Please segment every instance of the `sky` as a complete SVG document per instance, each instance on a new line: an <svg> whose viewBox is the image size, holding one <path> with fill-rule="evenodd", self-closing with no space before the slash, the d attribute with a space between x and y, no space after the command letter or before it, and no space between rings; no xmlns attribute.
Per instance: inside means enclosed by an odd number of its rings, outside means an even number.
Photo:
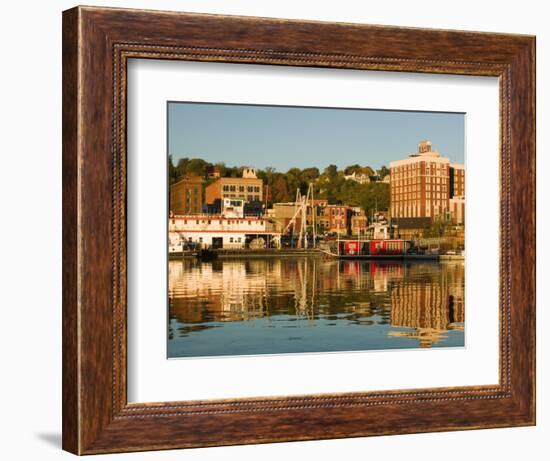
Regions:
<svg viewBox="0 0 550 461"><path fill-rule="evenodd" d="M168 153L173 156L174 164L180 157L201 158L211 163L223 162L228 166L249 166L262 169L272 167L279 171L284 172L291 168L317 167L321 170L334 163L340 169L355 164L379 168L383 165L389 166L389 161L402 159L417 151L419 142L426 139L431 140L433 148L455 163L464 163L465 116L461 113L454 113L327 108L174 102L168 102Z"/></svg>

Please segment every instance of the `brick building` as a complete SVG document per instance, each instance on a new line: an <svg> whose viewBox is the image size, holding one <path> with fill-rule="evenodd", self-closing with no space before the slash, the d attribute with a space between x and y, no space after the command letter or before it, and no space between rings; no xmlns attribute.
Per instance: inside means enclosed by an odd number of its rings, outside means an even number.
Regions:
<svg viewBox="0 0 550 461"><path fill-rule="evenodd" d="M294 202L286 202L284 203L277 203L273 204L272 218L276 221L280 230L284 230L290 222L298 209L298 205ZM325 199L315 199L306 209L306 226L312 226L314 221L319 228L323 228L324 208L328 205L328 201ZM301 217L297 215L296 222L296 226L298 229L301 225Z"/></svg>
<svg viewBox="0 0 550 461"><path fill-rule="evenodd" d="M311 226L315 222L317 229L322 233L336 233L342 235L349 235L355 231L359 233L359 229L364 230L367 226L367 220L363 213L358 212L352 207L345 205L329 205L327 199L315 199L313 203L306 208L306 226ZM298 205L292 201L287 203L277 203L273 204L272 218L278 223L278 227L281 231L285 229L292 219L298 209ZM296 227L299 228L301 224L301 216L296 216ZM353 216L363 214L354 221L352 221Z"/></svg>
<svg viewBox="0 0 550 461"><path fill-rule="evenodd" d="M187 177L171 185L169 191L169 197L170 211L174 214L196 214L202 212L202 205L203 179L200 177Z"/></svg>
<svg viewBox="0 0 550 461"><path fill-rule="evenodd" d="M367 216L363 213L356 213L351 216L351 235L356 236L365 236L369 227L368 220Z"/></svg>
<svg viewBox="0 0 550 461"><path fill-rule="evenodd" d="M418 152L410 155L406 159L390 162L390 209L392 218L397 225L406 223L408 227L420 229L425 227L435 219L450 219L454 209L460 208L461 212L455 214L455 221L459 222L458 215L462 216L463 223L464 181L464 165L451 164L449 159L441 156L439 152L432 150L432 145L430 141L422 141L419 145ZM462 205L455 199L452 210L450 200L457 197L462 197Z"/></svg>
<svg viewBox="0 0 550 461"><path fill-rule="evenodd" d="M465 220L465 172L464 165L458 164L453 164L450 168L450 216L452 224L464 224Z"/></svg>
<svg viewBox="0 0 550 461"><path fill-rule="evenodd" d="M352 210L349 206L343 205L327 205L324 210L322 221L327 232L334 233L341 235L349 235L351 231L351 224Z"/></svg>
<svg viewBox="0 0 550 461"><path fill-rule="evenodd" d="M450 167L450 197L465 197L465 170L463 164L452 164Z"/></svg>
<svg viewBox="0 0 550 461"><path fill-rule="evenodd" d="M207 204L213 204L217 200L222 200L226 198L237 198L245 200L245 202L259 201L263 201L263 183L261 179L257 178L256 171L252 168L246 168L243 172L243 177L237 178L226 177L217 179L215 182L206 187L205 200Z"/></svg>

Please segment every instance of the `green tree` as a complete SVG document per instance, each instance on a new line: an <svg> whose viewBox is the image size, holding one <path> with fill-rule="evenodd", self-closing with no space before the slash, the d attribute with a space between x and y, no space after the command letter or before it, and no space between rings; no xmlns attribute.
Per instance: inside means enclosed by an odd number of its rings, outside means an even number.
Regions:
<svg viewBox="0 0 550 461"><path fill-rule="evenodd" d="M193 158L187 163L186 170L186 176L196 176L205 177L208 167L212 165L202 159L198 158Z"/></svg>
<svg viewBox="0 0 550 461"><path fill-rule="evenodd" d="M338 170L336 165L330 164L332 165L327 166L322 174L330 180L338 176Z"/></svg>
<svg viewBox="0 0 550 461"><path fill-rule="evenodd" d="M319 178L320 174L319 169L316 167L309 167L311 168L306 168L302 170L302 175L301 173L302 180L308 183L310 183L314 181Z"/></svg>
<svg viewBox="0 0 550 461"><path fill-rule="evenodd" d="M360 205L368 216L372 216L373 212L377 210L384 210L389 208L390 198L390 191L389 184L381 182L372 182L367 184L363 184L360 192L359 201Z"/></svg>
<svg viewBox="0 0 550 461"><path fill-rule="evenodd" d="M362 172L362 168L359 164L355 164L353 165L347 166L344 170L344 174L347 175L351 175L354 173L360 173Z"/></svg>
<svg viewBox="0 0 550 461"><path fill-rule="evenodd" d="M169 182L172 183L176 182L179 179L177 170L173 162L173 158L171 154L168 157L168 172Z"/></svg>
<svg viewBox="0 0 550 461"><path fill-rule="evenodd" d="M364 166L362 170L362 173L365 174L370 177L375 175L375 171L372 167L368 166Z"/></svg>
<svg viewBox="0 0 550 461"><path fill-rule="evenodd" d="M447 223L441 218L435 218L429 228L424 229L423 235L425 238L436 237L442 237L445 233L447 227Z"/></svg>
<svg viewBox="0 0 550 461"><path fill-rule="evenodd" d="M302 179L302 171L298 168L292 168L287 171L286 176L288 186L293 194L298 188L303 193L305 193L304 188L304 182Z"/></svg>
<svg viewBox="0 0 550 461"><path fill-rule="evenodd" d="M286 176L280 173L275 175L271 189L272 203L285 202L291 201L291 196L286 178Z"/></svg>
<svg viewBox="0 0 550 461"><path fill-rule="evenodd" d="M386 176L390 174L390 170L385 166L383 165L377 172L380 178L380 179L384 179Z"/></svg>

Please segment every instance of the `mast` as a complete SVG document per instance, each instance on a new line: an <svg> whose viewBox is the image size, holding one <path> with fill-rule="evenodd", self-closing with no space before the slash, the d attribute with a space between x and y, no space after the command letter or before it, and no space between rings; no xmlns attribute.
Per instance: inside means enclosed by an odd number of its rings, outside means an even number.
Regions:
<svg viewBox="0 0 550 461"><path fill-rule="evenodd" d="M314 196L313 185L314 184L310 183L309 187L311 190L311 211L312 215L313 233L313 243L314 249L316 246L316 210L314 202Z"/></svg>

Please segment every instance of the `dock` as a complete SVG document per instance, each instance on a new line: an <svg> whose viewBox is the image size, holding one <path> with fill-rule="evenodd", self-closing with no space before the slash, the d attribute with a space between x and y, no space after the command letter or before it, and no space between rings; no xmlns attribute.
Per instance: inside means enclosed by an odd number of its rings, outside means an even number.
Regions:
<svg viewBox="0 0 550 461"><path fill-rule="evenodd" d="M323 252L317 249L283 248L284 249L268 248L262 249L213 249L209 250L215 258L254 258L277 257L285 257L324 256ZM200 250L189 250L182 252L173 252L169 253L169 259L173 260L185 258L196 258L201 257Z"/></svg>

